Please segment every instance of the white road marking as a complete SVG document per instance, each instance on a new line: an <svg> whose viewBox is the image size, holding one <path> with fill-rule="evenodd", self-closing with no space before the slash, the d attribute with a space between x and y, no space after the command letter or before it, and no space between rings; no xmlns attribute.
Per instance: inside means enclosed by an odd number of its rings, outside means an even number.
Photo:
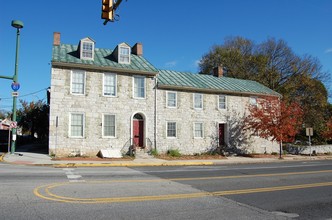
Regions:
<svg viewBox="0 0 332 220"><path fill-rule="evenodd" d="M77 175L79 174L75 173L75 169L71 168L66 168L62 169L64 170L67 177L70 183L71 182L85 182L85 180L83 180L81 175Z"/></svg>

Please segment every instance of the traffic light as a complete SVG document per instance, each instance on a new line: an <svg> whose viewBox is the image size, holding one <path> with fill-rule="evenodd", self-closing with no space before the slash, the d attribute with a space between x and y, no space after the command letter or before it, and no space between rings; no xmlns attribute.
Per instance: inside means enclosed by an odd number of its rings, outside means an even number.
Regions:
<svg viewBox="0 0 332 220"><path fill-rule="evenodd" d="M102 19L110 20L112 21L114 20L113 7L113 0L102 0L102 16L101 14Z"/></svg>

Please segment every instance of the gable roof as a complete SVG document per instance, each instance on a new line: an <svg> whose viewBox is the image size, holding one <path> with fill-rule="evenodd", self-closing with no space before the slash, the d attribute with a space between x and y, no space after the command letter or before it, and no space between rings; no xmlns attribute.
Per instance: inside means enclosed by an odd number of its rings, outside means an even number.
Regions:
<svg viewBox="0 0 332 220"><path fill-rule="evenodd" d="M86 37L80 40L81 41L90 41L95 43L95 39L94 41L93 39L89 37Z"/></svg>
<svg viewBox="0 0 332 220"><path fill-rule="evenodd" d="M167 70L158 70L142 56L131 54L131 60L130 64L122 64L116 61L113 55L114 50L107 49L95 48L94 52L95 54L93 60L88 60L80 59L79 53L77 45L63 44L58 45L53 45L52 54L52 67L59 66L59 67L78 68L105 71L111 71L129 73L140 74L154 76L158 74L158 88L184 90L203 92L224 93L255 95L267 95L281 97L280 94L259 83L254 81L225 77L226 76L216 77L212 75L199 74L195 74L188 72L183 72Z"/></svg>
<svg viewBox="0 0 332 220"><path fill-rule="evenodd" d="M166 70L159 70L158 79L158 87L168 89L191 90L206 92L226 93L239 94L258 95L281 96L280 94L257 82L253 81L226 77L224 76L220 77L216 77L212 75L199 74L195 74L187 72L182 72Z"/></svg>
<svg viewBox="0 0 332 220"><path fill-rule="evenodd" d="M80 59L79 53L77 45L62 44L58 45L54 45L52 51L52 66L57 66L77 68L94 69L103 71L110 71L127 72L141 74L156 75L159 71L142 56L131 54L131 64L121 64L116 61L112 54L114 50L107 49L95 48L94 60L86 60Z"/></svg>

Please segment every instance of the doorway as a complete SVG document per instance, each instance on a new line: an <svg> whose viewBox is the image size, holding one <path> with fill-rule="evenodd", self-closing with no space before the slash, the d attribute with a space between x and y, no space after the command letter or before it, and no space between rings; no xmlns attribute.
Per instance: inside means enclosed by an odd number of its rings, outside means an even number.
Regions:
<svg viewBox="0 0 332 220"><path fill-rule="evenodd" d="M135 146L143 148L144 146L144 119L142 115L138 113L134 115L133 120L133 133L132 135L133 139L133 143Z"/></svg>
<svg viewBox="0 0 332 220"><path fill-rule="evenodd" d="M219 146L224 146L225 144L225 124L219 123L219 127L218 132L219 130L218 134L219 132Z"/></svg>

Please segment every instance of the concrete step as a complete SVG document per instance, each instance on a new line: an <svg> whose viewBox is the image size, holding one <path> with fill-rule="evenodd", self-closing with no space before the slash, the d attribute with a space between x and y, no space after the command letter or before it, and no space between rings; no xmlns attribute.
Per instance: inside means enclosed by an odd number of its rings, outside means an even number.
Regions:
<svg viewBox="0 0 332 220"><path fill-rule="evenodd" d="M154 157L150 155L143 150L145 149L136 149L136 153L135 158L140 159L150 159Z"/></svg>

